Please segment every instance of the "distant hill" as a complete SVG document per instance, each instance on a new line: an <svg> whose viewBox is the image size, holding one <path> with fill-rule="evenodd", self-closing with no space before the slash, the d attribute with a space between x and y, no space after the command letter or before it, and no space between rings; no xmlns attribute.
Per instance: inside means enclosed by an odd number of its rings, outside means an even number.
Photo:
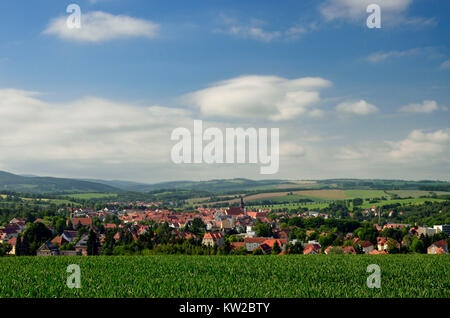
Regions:
<svg viewBox="0 0 450 318"><path fill-rule="evenodd" d="M436 191L450 191L450 182L428 180L416 181L369 179L338 179L299 181L282 180L278 179L270 180L253 180L241 178L229 179L218 179L206 181L175 181L150 184L128 181L92 179L78 179L43 177L31 175L18 175L6 172L0 171L0 191L9 191L27 193L56 193L60 194L71 193L87 193L91 192L106 193L117 193L127 191L155 194L155 193L187 191L200 193L205 192L216 194L234 194L254 192L268 192L315 189L359 189L398 190L402 189Z"/></svg>
<svg viewBox="0 0 450 318"><path fill-rule="evenodd" d="M73 179L47 177L25 176L16 175L8 172L0 171L0 191L7 191L27 193L75 193L98 192L105 193L122 191L119 188L99 183Z"/></svg>
<svg viewBox="0 0 450 318"><path fill-rule="evenodd" d="M126 191L147 192L145 190L147 187L151 187L151 185L149 184L135 182L131 181L113 180L90 179L82 179L82 181L86 181L105 185L120 189ZM144 190L140 190L140 189L144 189Z"/></svg>
<svg viewBox="0 0 450 318"><path fill-rule="evenodd" d="M167 182L148 185L139 185L132 187L131 191L148 192L168 189L172 190L177 189L201 191L206 191L214 193L254 190L263 188L276 187L280 185L292 184L295 188L295 184L285 180L254 180L239 178L234 179L221 179L205 181L181 181Z"/></svg>

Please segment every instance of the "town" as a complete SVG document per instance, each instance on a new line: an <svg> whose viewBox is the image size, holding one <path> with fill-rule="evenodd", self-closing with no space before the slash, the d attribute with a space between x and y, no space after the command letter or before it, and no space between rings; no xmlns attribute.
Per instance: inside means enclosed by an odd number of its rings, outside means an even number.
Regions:
<svg viewBox="0 0 450 318"><path fill-rule="evenodd" d="M343 254L384 254L409 253L448 254L448 246L450 233L450 225L444 224L430 227L418 224L402 224L383 221L379 224L339 218L326 213L311 211L287 214L264 209L247 208L241 196L240 205L223 208L198 207L194 212L175 211L160 207L163 202L135 202L131 204L133 208L119 209L122 204L118 202L110 202L107 207L101 209L72 207L60 208L58 217L46 217L33 220L20 217L13 217L8 224L0 229L1 254L8 256L38 255L42 256L141 255L168 254L208 255L228 255ZM375 217L380 216L380 210L374 206L361 212L365 215ZM386 215L392 216L393 210Z"/></svg>

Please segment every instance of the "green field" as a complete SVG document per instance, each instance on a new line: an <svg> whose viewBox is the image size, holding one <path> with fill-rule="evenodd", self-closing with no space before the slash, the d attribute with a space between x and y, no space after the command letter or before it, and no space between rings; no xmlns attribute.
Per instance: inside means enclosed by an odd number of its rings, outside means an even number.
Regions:
<svg viewBox="0 0 450 318"><path fill-rule="evenodd" d="M117 194L115 193L76 193L74 194L64 195L64 196L73 198L78 199L85 199L87 200L92 199L96 199L113 198L117 197Z"/></svg>
<svg viewBox="0 0 450 318"><path fill-rule="evenodd" d="M379 207L380 206L382 207L386 205L390 205L399 203L403 205L417 205L424 204L425 201L434 202L446 201L442 199L428 198L415 198L411 199L405 199L387 200L383 200L379 202L375 203L363 202L365 203L359 207L365 208L369 208L375 205L375 206Z"/></svg>
<svg viewBox="0 0 450 318"><path fill-rule="evenodd" d="M242 297L256 298L261 297L450 297L450 255L340 255L290 256L146 256L124 257L10 257L0 258L0 297L129 297L229 297L233 298ZM68 274L65 269L71 264L78 264L81 269L81 289L69 289L66 285ZM369 264L378 264L381 269L381 289L371 289L367 287L366 281L369 274L366 270Z"/></svg>

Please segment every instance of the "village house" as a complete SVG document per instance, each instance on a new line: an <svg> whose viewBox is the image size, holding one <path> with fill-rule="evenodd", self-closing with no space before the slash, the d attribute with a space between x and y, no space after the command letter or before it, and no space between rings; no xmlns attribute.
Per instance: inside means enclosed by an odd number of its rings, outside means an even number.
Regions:
<svg viewBox="0 0 450 318"><path fill-rule="evenodd" d="M230 246L233 251L235 251L239 249L240 248L244 248L245 250L245 242L230 242Z"/></svg>
<svg viewBox="0 0 450 318"><path fill-rule="evenodd" d="M374 249L374 250L368 253L370 255L379 255L381 254L386 255L387 253L387 252L383 250L384 251L379 251Z"/></svg>
<svg viewBox="0 0 450 318"><path fill-rule="evenodd" d="M62 236L58 236L54 237L51 241L55 246L59 247L63 244L67 242Z"/></svg>
<svg viewBox="0 0 450 318"><path fill-rule="evenodd" d="M363 241L359 242L359 246L360 245L362 249L365 254L368 254L374 250L374 245L369 241Z"/></svg>
<svg viewBox="0 0 450 318"><path fill-rule="evenodd" d="M377 245L378 251L386 251L387 249L387 239L384 237L377 237Z"/></svg>
<svg viewBox="0 0 450 318"><path fill-rule="evenodd" d="M226 219L224 219L218 222L217 221L217 226L219 227L221 231L229 231L233 229L233 220L228 218Z"/></svg>
<svg viewBox="0 0 450 318"><path fill-rule="evenodd" d="M61 236L63 240L64 240L70 243L77 239L78 235L78 232L76 231L68 230L64 230Z"/></svg>
<svg viewBox="0 0 450 318"><path fill-rule="evenodd" d="M245 237L244 239L245 247L247 251L252 252L267 240L267 238L261 237Z"/></svg>
<svg viewBox="0 0 450 318"><path fill-rule="evenodd" d="M436 225L433 227L436 231L436 233L440 233L443 232L450 236L450 225L448 224L444 224L446 225Z"/></svg>
<svg viewBox="0 0 450 318"><path fill-rule="evenodd" d="M82 236L75 246L75 251L79 254L85 256L87 256L87 247L88 235L86 234Z"/></svg>
<svg viewBox="0 0 450 318"><path fill-rule="evenodd" d="M202 241L202 245L213 247L215 246L222 247L224 244L224 237L222 233L220 232L206 232L204 236Z"/></svg>
<svg viewBox="0 0 450 318"><path fill-rule="evenodd" d="M70 222L75 230L80 225L84 227L88 227L92 226L92 218L88 217L83 217L79 218L77 217L73 217L75 218L70 218ZM68 226L69 224L69 219L67 224Z"/></svg>
<svg viewBox="0 0 450 318"><path fill-rule="evenodd" d="M438 231L434 228L424 227L418 227L417 231L417 235L419 236L423 235L424 236L432 236L436 234L437 232Z"/></svg>
<svg viewBox="0 0 450 318"><path fill-rule="evenodd" d="M11 252L10 250L9 255L15 255L16 251L17 239L17 237L14 237L12 238L8 241L8 244L12 245L11 246Z"/></svg>
<svg viewBox="0 0 450 318"><path fill-rule="evenodd" d="M10 223L3 228L0 233L2 242L8 241L9 239L13 237L17 237L20 233L22 233L25 228L26 227L22 227L17 223Z"/></svg>
<svg viewBox="0 0 450 318"><path fill-rule="evenodd" d="M284 251L287 243L287 240L283 239L267 239L257 248L260 248L265 254L269 254L272 252L273 246L275 245L275 241L277 243L281 250L282 251Z"/></svg>
<svg viewBox="0 0 450 318"><path fill-rule="evenodd" d="M318 244L308 244L304 246L303 254L306 255L319 254L321 246Z"/></svg>
<svg viewBox="0 0 450 318"><path fill-rule="evenodd" d="M54 256L59 255L59 251L57 246L49 241L45 243L37 250L37 256Z"/></svg>
<svg viewBox="0 0 450 318"><path fill-rule="evenodd" d="M342 247L344 254L357 254L355 248L352 246L346 246Z"/></svg>
<svg viewBox="0 0 450 318"><path fill-rule="evenodd" d="M448 244L445 240L441 240L434 243L428 247L427 252L429 254L448 254Z"/></svg>

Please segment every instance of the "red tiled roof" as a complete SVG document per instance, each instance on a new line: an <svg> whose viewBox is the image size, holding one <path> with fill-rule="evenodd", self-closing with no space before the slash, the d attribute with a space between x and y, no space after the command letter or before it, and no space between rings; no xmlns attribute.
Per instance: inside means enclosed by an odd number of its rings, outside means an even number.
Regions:
<svg viewBox="0 0 450 318"><path fill-rule="evenodd" d="M448 246L448 244L445 240L442 240L438 241L432 244L438 247L444 247Z"/></svg>
<svg viewBox="0 0 450 318"><path fill-rule="evenodd" d="M267 239L261 244L265 244L267 245L271 248L273 248L273 245L276 243L274 242L278 242L279 248L287 243L287 240L285 239Z"/></svg>
<svg viewBox="0 0 450 318"><path fill-rule="evenodd" d="M241 247L245 248L245 242L230 242L230 247L231 245L232 250L236 250L240 248Z"/></svg>
<svg viewBox="0 0 450 318"><path fill-rule="evenodd" d="M374 245L369 241L363 241L359 243L360 246L364 248L366 248Z"/></svg>
<svg viewBox="0 0 450 318"><path fill-rule="evenodd" d="M216 241L218 239L223 238L223 234L220 232L208 232L207 234L206 232L203 239L213 239L211 240Z"/></svg>
<svg viewBox="0 0 450 318"><path fill-rule="evenodd" d="M261 237L246 237L245 239L244 237L244 242L247 243L255 243L262 244L266 239L267 241L267 238Z"/></svg>
<svg viewBox="0 0 450 318"><path fill-rule="evenodd" d="M92 219L90 218L72 218L71 221L72 224L75 228L79 223L83 226L88 226L92 225Z"/></svg>

